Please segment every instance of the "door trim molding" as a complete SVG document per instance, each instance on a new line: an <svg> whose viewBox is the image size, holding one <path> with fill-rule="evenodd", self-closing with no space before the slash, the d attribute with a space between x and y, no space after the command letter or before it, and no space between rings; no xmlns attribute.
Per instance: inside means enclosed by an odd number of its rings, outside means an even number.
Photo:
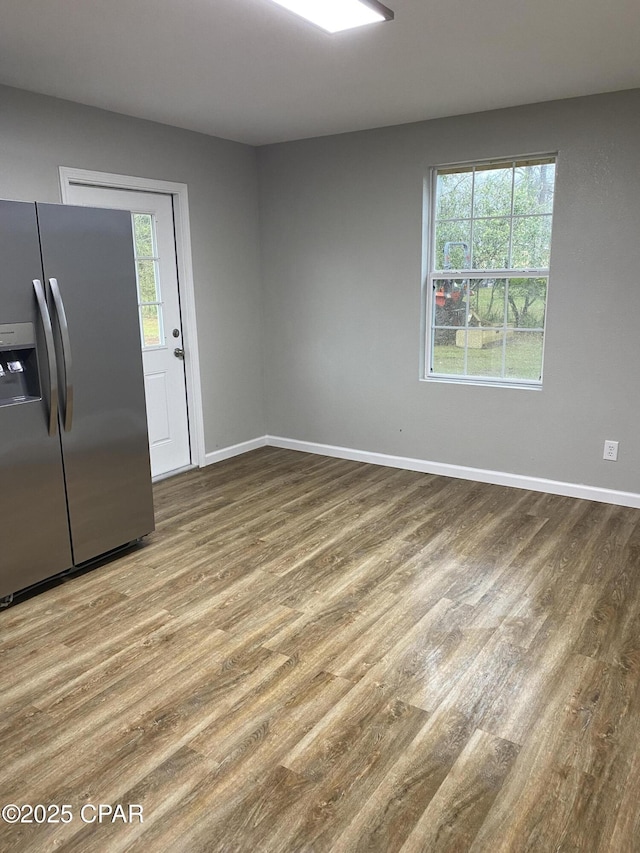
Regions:
<svg viewBox="0 0 640 853"><path fill-rule="evenodd" d="M94 186L115 189L153 192L172 196L173 202L178 278L183 327L183 338L188 342L188 356L185 360L185 370L187 401L187 412L193 464L202 467L205 463L204 421L197 332L195 297L192 260L188 196L187 184L59 166L59 175L62 203L69 204L69 188L74 185Z"/></svg>

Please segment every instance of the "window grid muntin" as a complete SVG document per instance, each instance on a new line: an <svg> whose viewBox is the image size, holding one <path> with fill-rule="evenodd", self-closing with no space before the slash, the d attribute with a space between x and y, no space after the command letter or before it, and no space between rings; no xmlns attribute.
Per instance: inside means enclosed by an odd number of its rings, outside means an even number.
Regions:
<svg viewBox="0 0 640 853"><path fill-rule="evenodd" d="M552 234L557 158L555 154L536 157L489 161L439 167L432 169L429 209L431 214L429 228L430 266L427 278L427 327L430 340L425 352L425 376L436 379L484 384L507 384L511 386L542 386L546 331L549 267L504 267L488 269L473 268L474 222L482 220L509 219L509 263L513 260L514 221L530 218L547 218L551 224L547 257L550 257ZM442 326L436 324L435 311L435 281L484 278L505 280L504 317L503 326L482 327L502 330L502 376L497 379L490 376L468 374L468 331L474 327L469 327L469 310L470 304L469 289L466 283L467 294L464 326ZM544 316L543 325L534 327L508 326L508 288L510 279L519 279L536 278L545 279ZM511 169L510 215L474 216L476 183L476 172L506 167ZM550 202L546 210L530 213L515 213L516 195L516 169L544 165L553 165ZM507 347L507 329L516 333L530 332L542 335L540 354L540 379L534 380L519 377L511 378L506 376ZM471 269L437 269L438 260L436 253L437 225L449 222L469 223L469 249ZM447 174L468 174L472 176L470 208L471 217L437 217L438 201L438 177ZM435 329L448 328L465 332L464 359L464 374L442 373L434 370Z"/></svg>

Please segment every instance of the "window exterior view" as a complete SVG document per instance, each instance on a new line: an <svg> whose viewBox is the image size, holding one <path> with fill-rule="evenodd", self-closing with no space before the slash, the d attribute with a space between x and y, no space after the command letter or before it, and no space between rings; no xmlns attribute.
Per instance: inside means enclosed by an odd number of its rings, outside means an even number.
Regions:
<svg viewBox="0 0 640 853"><path fill-rule="evenodd" d="M154 218L152 214L133 212L132 216L140 317L142 344L144 350L165 345L162 317L163 306L160 293L159 280L159 271Z"/></svg>
<svg viewBox="0 0 640 853"><path fill-rule="evenodd" d="M426 377L536 387L542 384L544 339L548 287L556 161L554 156L434 168L431 184L431 222L427 309Z"/></svg>

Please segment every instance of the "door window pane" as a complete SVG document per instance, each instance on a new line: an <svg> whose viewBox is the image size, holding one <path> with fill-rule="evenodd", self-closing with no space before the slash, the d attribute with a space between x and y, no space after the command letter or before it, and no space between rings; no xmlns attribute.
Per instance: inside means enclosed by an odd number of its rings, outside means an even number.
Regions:
<svg viewBox="0 0 640 853"><path fill-rule="evenodd" d="M143 213L133 213L133 222L135 246L136 258L149 258L154 257L154 235L153 220L151 214Z"/></svg>
<svg viewBox="0 0 640 853"><path fill-rule="evenodd" d="M157 262L153 260L137 261L137 268L139 299L140 303L159 302L159 293L157 269Z"/></svg>
<svg viewBox="0 0 640 853"><path fill-rule="evenodd" d="M164 337L162 325L162 309L160 305L140 305L141 321L143 347L155 347L164 345Z"/></svg>
<svg viewBox="0 0 640 853"><path fill-rule="evenodd" d="M142 345L143 349L148 348L165 346L165 340L159 270L159 260L157 256L155 228L155 218L151 213L132 213L132 223L136 264L136 271Z"/></svg>

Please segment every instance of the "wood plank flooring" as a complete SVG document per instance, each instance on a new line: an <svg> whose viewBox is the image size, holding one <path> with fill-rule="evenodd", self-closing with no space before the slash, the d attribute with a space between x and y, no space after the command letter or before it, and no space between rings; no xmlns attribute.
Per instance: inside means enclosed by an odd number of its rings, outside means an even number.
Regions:
<svg viewBox="0 0 640 853"><path fill-rule="evenodd" d="M3 674L0 701L0 804L68 804L73 818L68 823L0 825L0 850L25 852L150 853L419 851L636 853L640 848L640 511L275 449L266 448L156 484L157 531L142 546L100 567L56 584L0 613L0 658ZM83 804L142 804L144 822L82 822Z"/></svg>

